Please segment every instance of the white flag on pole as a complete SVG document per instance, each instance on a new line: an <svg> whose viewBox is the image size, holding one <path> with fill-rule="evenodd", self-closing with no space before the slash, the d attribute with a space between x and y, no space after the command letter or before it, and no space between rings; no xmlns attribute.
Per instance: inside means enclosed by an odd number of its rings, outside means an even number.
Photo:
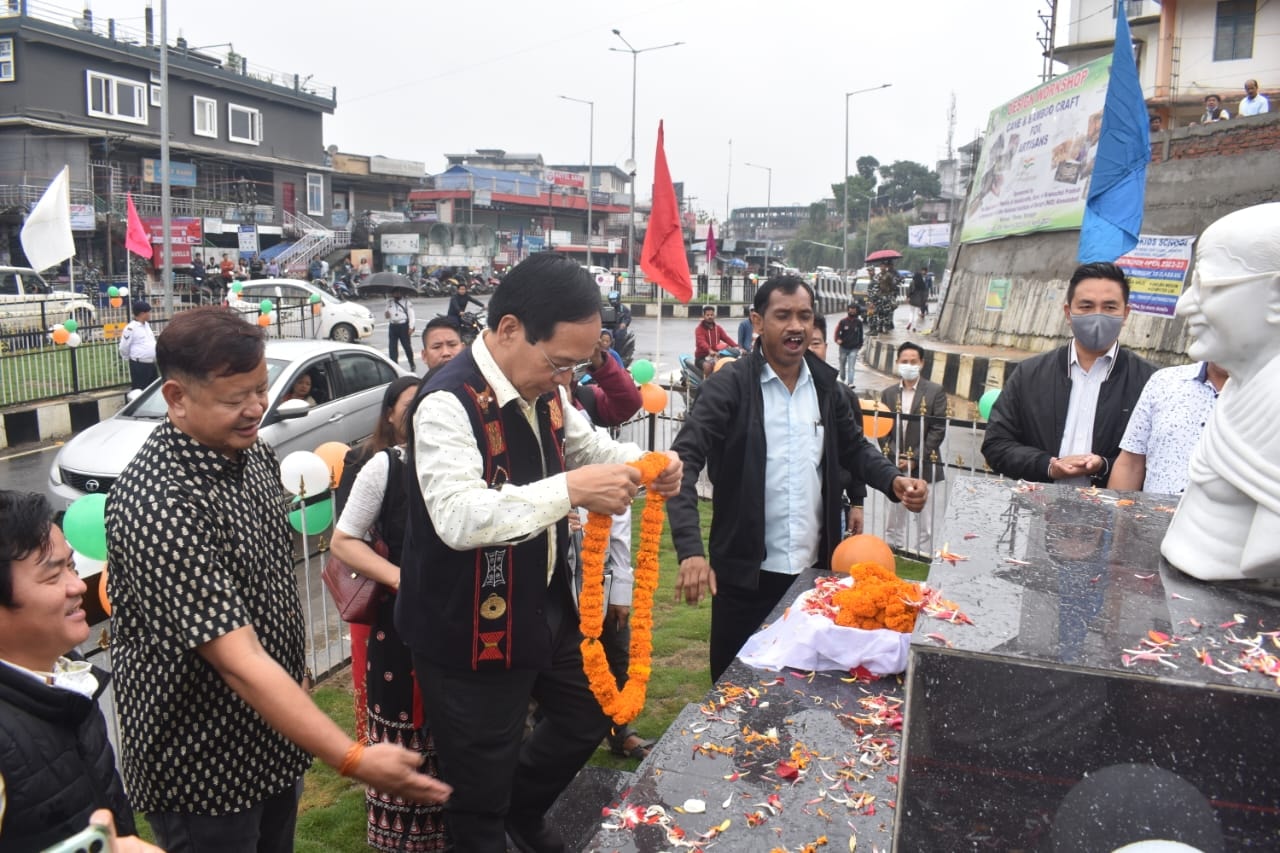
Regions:
<svg viewBox="0 0 1280 853"><path fill-rule="evenodd" d="M31 267L38 271L47 269L75 255L75 251L70 218L69 185L69 167L64 167L46 190L27 218L20 232L21 243Z"/></svg>

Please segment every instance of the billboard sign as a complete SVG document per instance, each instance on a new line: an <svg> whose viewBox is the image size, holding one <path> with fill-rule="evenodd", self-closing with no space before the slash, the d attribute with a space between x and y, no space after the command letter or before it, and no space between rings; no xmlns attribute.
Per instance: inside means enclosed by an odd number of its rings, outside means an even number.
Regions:
<svg viewBox="0 0 1280 853"><path fill-rule="evenodd" d="M940 222L908 226L908 245L913 248L926 247L938 247L945 248L949 246L951 224L947 222Z"/></svg>
<svg viewBox="0 0 1280 853"><path fill-rule="evenodd" d="M203 241L202 219L198 218L172 218L170 225L170 240L172 248L172 263L176 266L184 266L192 263L193 249L200 246ZM163 264L163 224L160 218L146 217L141 220L149 235L155 251L152 261L157 266Z"/></svg>
<svg viewBox="0 0 1280 853"><path fill-rule="evenodd" d="M1115 263L1123 270L1130 283L1130 305L1132 312L1173 317L1176 304L1183 290L1190 265L1195 236L1173 236L1139 235L1139 241L1133 250L1117 259Z"/></svg>
<svg viewBox="0 0 1280 853"><path fill-rule="evenodd" d="M581 188L585 187L585 176L580 173L571 172L559 170L545 170L544 176L548 183L558 186L563 186Z"/></svg>
<svg viewBox="0 0 1280 853"><path fill-rule="evenodd" d="M420 235L415 233L407 234L384 234L380 235L381 245L381 251L385 254L417 254L420 250Z"/></svg>
<svg viewBox="0 0 1280 853"><path fill-rule="evenodd" d="M197 186L197 170L195 165L191 163L176 162L171 160L169 164L169 182L171 186L193 187ZM161 183L163 173L161 160L148 158L142 158L143 181L151 183Z"/></svg>
<svg viewBox="0 0 1280 853"><path fill-rule="evenodd" d="M992 111L966 206L961 242L970 242L1017 234L1080 228L1101 127L1102 114L1112 58L1109 54L1027 92Z"/></svg>

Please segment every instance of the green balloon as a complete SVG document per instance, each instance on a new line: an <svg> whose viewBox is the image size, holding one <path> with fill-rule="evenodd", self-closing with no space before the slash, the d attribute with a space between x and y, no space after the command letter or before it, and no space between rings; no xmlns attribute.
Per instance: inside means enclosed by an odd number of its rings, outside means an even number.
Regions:
<svg viewBox="0 0 1280 853"><path fill-rule="evenodd" d="M105 526L105 513L106 495L101 493L86 495L78 499L69 506L63 518L62 529L67 540L76 551L92 559L99 560L107 560L107 542Z"/></svg>
<svg viewBox="0 0 1280 853"><path fill-rule="evenodd" d="M243 283L239 281L235 281L231 286L232 291L238 294L242 292L243 288Z"/></svg>
<svg viewBox="0 0 1280 853"><path fill-rule="evenodd" d="M978 404L979 412L983 419L989 419L991 411L995 403L1001 392L1000 389L993 388L986 391L981 397Z"/></svg>
<svg viewBox="0 0 1280 853"><path fill-rule="evenodd" d="M261 314L268 314L273 310L274 306L270 299L263 299L259 304Z"/></svg>
<svg viewBox="0 0 1280 853"><path fill-rule="evenodd" d="M317 293L312 293L309 298L309 302L312 304L319 303L321 300L321 295Z"/></svg>
<svg viewBox="0 0 1280 853"><path fill-rule="evenodd" d="M633 362L630 368L631 375L637 384L642 385L651 382L655 375L656 370L652 362L646 359L638 359Z"/></svg>
<svg viewBox="0 0 1280 853"><path fill-rule="evenodd" d="M67 319L62 325L68 332L75 333L78 329L78 322L74 319Z"/></svg>
<svg viewBox="0 0 1280 853"><path fill-rule="evenodd" d="M108 287L107 292L108 297L113 298L119 297L119 288L115 285Z"/></svg>
<svg viewBox="0 0 1280 853"><path fill-rule="evenodd" d="M288 517L290 525L297 531L306 535L317 535L326 530L333 523L333 502L330 496L313 503L308 503L306 507L306 526L304 531L301 506L291 510ZM293 502L296 506L301 501L298 497Z"/></svg>

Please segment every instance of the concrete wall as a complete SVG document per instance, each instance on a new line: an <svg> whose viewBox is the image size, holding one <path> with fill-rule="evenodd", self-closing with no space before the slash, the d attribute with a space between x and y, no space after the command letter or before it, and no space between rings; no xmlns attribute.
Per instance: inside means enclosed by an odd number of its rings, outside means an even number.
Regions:
<svg viewBox="0 0 1280 853"><path fill-rule="evenodd" d="M942 340L971 345L1003 345L1041 352L1061 345L1070 334L1062 309L1068 280L1077 263L1078 230L1012 237L964 245L958 251L937 333ZM1148 172L1143 231L1150 234L1197 235L1217 219L1235 210L1280 198L1280 111L1265 116L1167 131L1153 137L1153 162ZM1120 341L1159 364L1184 363L1187 336L1181 319L1132 314ZM985 311L988 282L1005 277L1012 283L1005 311Z"/></svg>

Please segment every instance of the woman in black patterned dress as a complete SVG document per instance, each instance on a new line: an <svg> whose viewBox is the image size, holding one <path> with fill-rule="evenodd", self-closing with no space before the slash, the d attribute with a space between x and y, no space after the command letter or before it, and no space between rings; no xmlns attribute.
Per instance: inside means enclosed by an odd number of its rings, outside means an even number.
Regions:
<svg viewBox="0 0 1280 853"><path fill-rule="evenodd" d="M406 471L403 459L405 437L404 417L417 391L417 377L404 377L389 384L380 413L379 432L395 430L395 444L369 458L358 473L335 529L332 544L333 553L353 569L379 582L383 588L376 619L369 631L365 672L353 674L364 679L369 743L392 742L424 753L424 772L436 776L436 754L429 732L423 724L421 705L409 651L395 630L393 615L400 574L399 563L406 516ZM448 846L442 807L415 805L367 788L368 845L377 850L410 853L445 850ZM386 543L386 557L380 556L370 543L377 538Z"/></svg>

